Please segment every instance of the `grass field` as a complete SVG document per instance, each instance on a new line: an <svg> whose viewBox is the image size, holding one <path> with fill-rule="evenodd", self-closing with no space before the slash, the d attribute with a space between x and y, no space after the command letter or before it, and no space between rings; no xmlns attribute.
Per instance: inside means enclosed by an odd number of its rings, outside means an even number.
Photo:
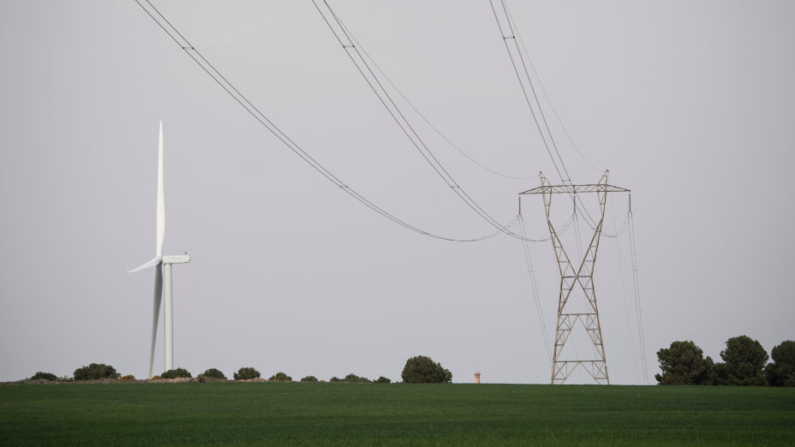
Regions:
<svg viewBox="0 0 795 447"><path fill-rule="evenodd" d="M157 445L234 446L264 445L317 446L439 445L462 446L536 445L543 446L578 445L596 446L635 445L773 445L795 446L795 389L714 387L549 386L537 385L388 385L269 383L118 384L80 384L0 386L0 446L153 446Z"/></svg>

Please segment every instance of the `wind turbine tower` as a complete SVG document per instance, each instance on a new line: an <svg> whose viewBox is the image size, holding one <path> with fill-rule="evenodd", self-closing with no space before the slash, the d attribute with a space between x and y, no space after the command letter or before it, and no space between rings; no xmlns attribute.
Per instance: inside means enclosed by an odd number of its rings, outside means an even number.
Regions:
<svg viewBox="0 0 795 447"><path fill-rule="evenodd" d="M163 250L165 231L165 222L163 164L163 128L161 120L159 134L156 223L156 253L153 259L126 273L132 273L155 266L155 275L153 319L149 370L148 377L152 378L157 329L162 297L165 295L165 306L164 314L165 326L164 330L165 352L165 370L174 370L173 353L173 315L172 292L172 265L190 263L190 257L187 253L183 255L175 255L163 256ZM164 281L165 283L165 294L163 292Z"/></svg>

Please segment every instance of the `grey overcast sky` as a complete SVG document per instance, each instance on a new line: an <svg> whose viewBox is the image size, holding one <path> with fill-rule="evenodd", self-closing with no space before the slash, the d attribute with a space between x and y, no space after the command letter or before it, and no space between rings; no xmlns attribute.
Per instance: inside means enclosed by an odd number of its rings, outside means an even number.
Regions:
<svg viewBox="0 0 795 447"><path fill-rule="evenodd" d="M154 256L157 124L163 119L165 140L166 254L191 253L192 263L174 266L175 364L197 374L213 366L230 375L242 366L254 366L267 377L282 370L296 379L311 374L321 379L352 374L398 380L406 358L427 354L453 372L455 382L471 382L479 370L485 382L548 383L550 368L520 242L504 236L477 243L447 243L404 230L353 200L295 156L215 84L132 0L40 1L0 1L0 210L0 381L18 380L46 370L62 377L91 362L112 364L119 372L145 378L148 364L154 271L123 274ZM550 125L575 183L593 183L609 167L610 183L632 189L648 375L642 374L628 235L603 239L595 275L611 382L626 384L653 382L657 350L676 340L692 340L717 360L727 338L747 334L768 349L795 336L795 300L788 280L795 266L795 216L790 172L795 164L795 3L788 1L513 1L508 2L532 61L563 124L594 170L576 151L549 109ZM152 1L189 40L272 121L328 169L373 202L419 228L455 238L477 237L493 230L451 192L404 137L341 48L310 1L157 1ZM517 215L517 193L539 185L539 170L558 182L522 96L488 1L394 1L332 0L331 4L365 49L420 111L467 154L497 172L530 178L513 181L481 169L445 143L403 102L399 103L436 156L464 189L497 220L507 223ZM530 244L548 338L554 329L558 279L550 242ZM547 237L541 198L522 200L529 237ZM610 197L605 231L614 232L627 215L627 195ZM571 200L556 197L556 225L563 226L571 212ZM163 371L162 328L158 337L155 372Z"/></svg>

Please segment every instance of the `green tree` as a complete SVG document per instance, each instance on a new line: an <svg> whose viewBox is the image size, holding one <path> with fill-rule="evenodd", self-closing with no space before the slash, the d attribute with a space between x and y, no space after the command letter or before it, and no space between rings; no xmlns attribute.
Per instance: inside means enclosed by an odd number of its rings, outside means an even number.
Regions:
<svg viewBox="0 0 795 447"><path fill-rule="evenodd" d="M111 365L91 363L90 365L79 368L74 371L74 379L77 381L106 379L118 379L120 375L116 371Z"/></svg>
<svg viewBox="0 0 795 447"><path fill-rule="evenodd" d="M160 376L163 379L188 378L192 377L191 373L186 370L182 368L177 368L163 372Z"/></svg>
<svg viewBox="0 0 795 447"><path fill-rule="evenodd" d="M719 367L718 383L724 385L761 386L766 384L763 372L766 363L769 357L767 353L759 342L744 335L728 339L726 343L726 349L719 354L724 361L723 365Z"/></svg>
<svg viewBox="0 0 795 447"><path fill-rule="evenodd" d="M383 376L381 376L372 383L383 384L387 384L391 383L391 381L390 379Z"/></svg>
<svg viewBox="0 0 795 447"><path fill-rule="evenodd" d="M405 383L448 383L452 381L452 373L448 370L442 367L440 363L435 363L432 359L426 356L417 356L408 359L402 373L402 378Z"/></svg>
<svg viewBox="0 0 795 447"><path fill-rule="evenodd" d="M226 380L227 378L222 371L219 370L215 368L211 368L202 373L201 375L207 378L221 379Z"/></svg>
<svg viewBox="0 0 795 447"><path fill-rule="evenodd" d="M662 374L656 374L655 378L660 385L704 385L711 381L711 375L713 371L713 362L710 357L704 358L702 349L697 346L693 341L673 341L669 348L660 349L657 354Z"/></svg>
<svg viewBox="0 0 795 447"><path fill-rule="evenodd" d="M292 377L291 377L287 375L283 372L279 372L269 378L269 381L288 382L292 382Z"/></svg>
<svg viewBox="0 0 795 447"><path fill-rule="evenodd" d="M37 380L50 381L54 381L58 380L57 376L51 373L47 372L37 372L36 374L32 376L29 380Z"/></svg>
<svg viewBox="0 0 795 447"><path fill-rule="evenodd" d="M261 377L261 373L252 367L241 367L239 371L233 374L234 380L245 380L259 378Z"/></svg>
<svg viewBox="0 0 795 447"><path fill-rule="evenodd" d="M795 386L795 341L787 340L772 349L771 354L773 362L767 365L765 369L765 375L768 382L771 386L784 386L791 387Z"/></svg>
<svg viewBox="0 0 795 447"><path fill-rule="evenodd" d="M310 376L307 376L301 379L300 382L305 383L313 383L318 382L318 379L314 376Z"/></svg>

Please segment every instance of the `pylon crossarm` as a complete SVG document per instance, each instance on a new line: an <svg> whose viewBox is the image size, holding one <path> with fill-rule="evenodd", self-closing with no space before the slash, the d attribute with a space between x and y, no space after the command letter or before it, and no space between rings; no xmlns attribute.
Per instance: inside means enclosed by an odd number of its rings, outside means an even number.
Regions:
<svg viewBox="0 0 795 447"><path fill-rule="evenodd" d="M574 185L545 185L538 187L519 193L521 195L557 194L569 194L592 193L598 192L602 193L615 192L631 192L631 190L624 188L606 184L598 183L600 184Z"/></svg>

